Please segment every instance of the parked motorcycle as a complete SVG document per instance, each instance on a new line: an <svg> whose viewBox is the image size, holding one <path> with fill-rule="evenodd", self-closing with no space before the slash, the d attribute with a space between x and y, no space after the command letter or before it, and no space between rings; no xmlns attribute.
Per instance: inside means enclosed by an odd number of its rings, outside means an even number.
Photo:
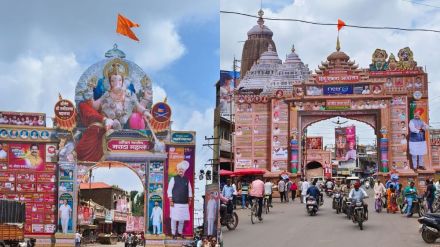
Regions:
<svg viewBox="0 0 440 247"><path fill-rule="evenodd" d="M335 192L333 197L333 201L332 206L333 204L333 209L335 209L337 214L339 214L341 212L342 208L342 196L340 192L338 191L336 192Z"/></svg>
<svg viewBox="0 0 440 247"><path fill-rule="evenodd" d="M357 223L359 226L360 230L363 230L363 221L364 223L367 219L367 213L365 209L363 201L357 201L352 203L354 203L354 205L352 215L352 219L353 223Z"/></svg>
<svg viewBox="0 0 440 247"><path fill-rule="evenodd" d="M310 216L316 215L316 214L318 210L318 204L317 200L313 197L312 196L308 196L306 199L306 207L307 211Z"/></svg>
<svg viewBox="0 0 440 247"><path fill-rule="evenodd" d="M424 216L419 218L418 221L421 225L420 226L419 232L421 233L422 237L422 238L425 242L430 244L435 242L440 236L440 214L427 214Z"/></svg>
<svg viewBox="0 0 440 247"><path fill-rule="evenodd" d="M229 230L233 230L237 227L239 220L238 216L236 212L228 213L227 207L228 206L222 203L221 205L220 212L220 222L222 226L226 226L228 229Z"/></svg>

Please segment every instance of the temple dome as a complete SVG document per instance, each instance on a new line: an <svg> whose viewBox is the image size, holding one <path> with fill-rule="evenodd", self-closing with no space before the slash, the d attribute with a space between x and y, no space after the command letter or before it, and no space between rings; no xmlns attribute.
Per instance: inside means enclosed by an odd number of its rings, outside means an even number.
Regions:
<svg viewBox="0 0 440 247"><path fill-rule="evenodd" d="M260 9L259 13L258 11L259 18L256 25L250 29L247 33L248 37L251 37L255 35L259 36L261 36L259 35L272 37L273 36L273 32L266 26L265 27L263 18L264 12Z"/></svg>
<svg viewBox="0 0 440 247"><path fill-rule="evenodd" d="M110 58L125 58L126 56L124 52L118 49L118 48L117 44L114 44L113 49L109 50L105 53L105 57Z"/></svg>

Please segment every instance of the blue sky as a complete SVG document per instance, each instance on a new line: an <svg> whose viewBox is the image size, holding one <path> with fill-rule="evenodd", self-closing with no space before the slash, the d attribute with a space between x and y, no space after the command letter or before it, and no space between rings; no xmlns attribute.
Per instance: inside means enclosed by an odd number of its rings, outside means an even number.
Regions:
<svg viewBox="0 0 440 247"><path fill-rule="evenodd" d="M63 2L54 0L30 1L19 0L7 3L1 3L0 14L0 45L0 109L7 111L21 111L44 112L49 116L53 116L53 108L59 91L64 98L73 99L75 87L80 76L88 67L104 58L104 53L116 43L126 54L128 59L138 64L152 79L154 100L162 100L166 95L173 110L173 130L196 130L198 146L196 157L197 166L202 166L213 154L202 147L204 136L212 136L213 112L215 101L215 90L214 85L218 78L219 64L219 30L218 1L212 0L205 1L191 0L141 1L103 0L89 1L83 0ZM141 41L138 43L115 33L117 16L119 12L141 26L133 29ZM109 183L118 183L122 181L119 173L106 176ZM138 187L137 182L124 182L127 189ZM124 174L124 181L132 181L129 171Z"/></svg>

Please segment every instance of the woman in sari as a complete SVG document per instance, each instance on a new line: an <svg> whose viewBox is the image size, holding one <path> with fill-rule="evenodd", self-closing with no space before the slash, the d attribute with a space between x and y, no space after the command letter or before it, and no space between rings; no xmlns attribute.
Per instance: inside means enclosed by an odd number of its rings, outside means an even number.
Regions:
<svg viewBox="0 0 440 247"><path fill-rule="evenodd" d="M387 191L387 212L390 213L396 213L397 209L397 197L396 192L394 187L395 186L391 184Z"/></svg>

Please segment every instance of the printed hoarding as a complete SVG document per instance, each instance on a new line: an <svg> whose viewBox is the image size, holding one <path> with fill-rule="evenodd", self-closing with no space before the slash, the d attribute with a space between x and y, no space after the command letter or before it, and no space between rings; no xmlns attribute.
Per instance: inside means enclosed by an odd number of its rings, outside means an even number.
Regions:
<svg viewBox="0 0 440 247"><path fill-rule="evenodd" d="M24 228L25 234L34 234L39 235L52 234L56 224L55 194L56 188L55 182L56 178L55 169L56 165L52 163L46 163L46 145L38 143L22 143L6 142L0 144L0 161L1 165L0 180L0 198L2 198L24 202L26 203L26 218Z"/></svg>
<svg viewBox="0 0 440 247"><path fill-rule="evenodd" d="M348 126L350 127L345 127L335 128L335 138L336 144L335 142L336 150L336 160L343 161L356 160L356 133L355 126Z"/></svg>
<svg viewBox="0 0 440 247"><path fill-rule="evenodd" d="M218 106L220 110L220 116L229 119L231 118L231 113L234 112L234 104L233 97L234 86L235 82L234 81L235 79L240 77L239 73L238 72L228 71L220 71L220 75L219 86L220 87L219 92L218 98L219 98L218 102Z"/></svg>
<svg viewBox="0 0 440 247"><path fill-rule="evenodd" d="M193 236L193 210L194 186L195 146L167 146L168 158L164 172L164 185L163 228L164 235L173 236L179 235L191 237Z"/></svg>

